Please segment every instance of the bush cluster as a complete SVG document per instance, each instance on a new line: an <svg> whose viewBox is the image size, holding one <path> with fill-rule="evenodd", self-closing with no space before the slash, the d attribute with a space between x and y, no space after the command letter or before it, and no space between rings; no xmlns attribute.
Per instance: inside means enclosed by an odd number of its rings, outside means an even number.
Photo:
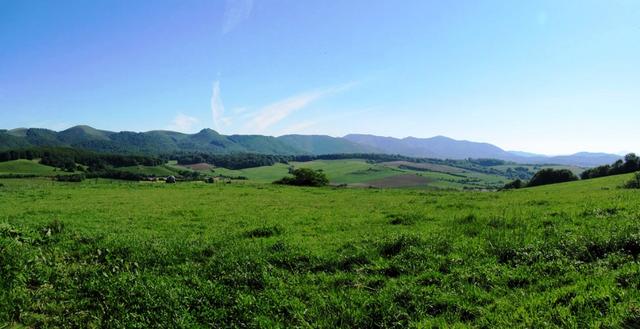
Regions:
<svg viewBox="0 0 640 329"><path fill-rule="evenodd" d="M315 170L307 168L299 168L291 171L292 177L285 177L273 183L278 184L288 185L303 186L312 186L316 187L328 185L329 181L327 177L323 172L319 170Z"/></svg>
<svg viewBox="0 0 640 329"><path fill-rule="evenodd" d="M55 176L54 180L61 182L82 182L86 178L85 174L73 174L69 175L59 175Z"/></svg>
<svg viewBox="0 0 640 329"><path fill-rule="evenodd" d="M625 183L624 188L633 189L640 189L640 172L636 172L633 178L627 182Z"/></svg>

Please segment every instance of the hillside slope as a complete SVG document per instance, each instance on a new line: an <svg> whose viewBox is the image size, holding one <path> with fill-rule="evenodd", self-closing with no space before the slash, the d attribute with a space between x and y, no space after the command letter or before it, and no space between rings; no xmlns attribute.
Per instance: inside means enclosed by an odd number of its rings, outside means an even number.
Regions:
<svg viewBox="0 0 640 329"><path fill-rule="evenodd" d="M321 135L285 135L277 138L279 140L297 149L310 154L327 154L350 153L383 153L376 148L350 141L344 138L339 138Z"/></svg>

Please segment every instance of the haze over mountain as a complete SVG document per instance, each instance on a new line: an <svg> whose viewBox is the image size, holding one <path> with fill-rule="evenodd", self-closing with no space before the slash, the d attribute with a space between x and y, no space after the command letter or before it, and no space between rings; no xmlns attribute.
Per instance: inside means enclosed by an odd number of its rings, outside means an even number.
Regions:
<svg viewBox="0 0 640 329"><path fill-rule="evenodd" d="M278 137L259 135L222 135L212 129L204 129L194 134L188 134L163 130L144 132L115 132L100 130L87 126L76 126L59 132L40 128L23 128L8 130L0 130L0 150L7 150L42 146L69 147L87 149L91 151L131 154L161 154L180 151L189 152L234 153L240 152L249 153L297 155L311 154L364 153L383 153L417 157L448 159L489 158L522 163L538 163L574 165L587 167L611 163L622 157L618 155L586 152L563 156L548 156L516 151L506 151L492 144L452 139L444 136L425 138L406 137L402 139L372 135L354 134L347 135L341 138L322 135L286 135Z"/></svg>
<svg viewBox="0 0 640 329"><path fill-rule="evenodd" d="M418 157L444 158L453 159L478 158L490 158L521 163L541 163L575 165L588 167L612 163L622 157L614 154L582 152L570 155L556 156L549 156L518 151L506 151L492 144L453 139L442 136L438 136L430 138L421 138L409 137L401 139L390 137L382 137L373 135L351 134L343 137L348 140L375 148L383 152Z"/></svg>

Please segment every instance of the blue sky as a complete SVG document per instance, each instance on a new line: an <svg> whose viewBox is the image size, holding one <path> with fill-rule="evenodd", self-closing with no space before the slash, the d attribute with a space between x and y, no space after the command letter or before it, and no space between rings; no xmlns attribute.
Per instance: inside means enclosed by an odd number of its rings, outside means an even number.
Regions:
<svg viewBox="0 0 640 329"><path fill-rule="evenodd" d="M369 133L394 137L446 135L453 138L489 142L506 149L555 154L583 151L640 151L638 124L640 120L640 1L623 0L503 1L354 0L344 1L259 0L109 1L31 1L0 0L0 128L43 127L59 130L83 123L102 129L142 131L164 129L193 132L208 126L223 133L282 135L290 133L341 135L352 133Z"/></svg>

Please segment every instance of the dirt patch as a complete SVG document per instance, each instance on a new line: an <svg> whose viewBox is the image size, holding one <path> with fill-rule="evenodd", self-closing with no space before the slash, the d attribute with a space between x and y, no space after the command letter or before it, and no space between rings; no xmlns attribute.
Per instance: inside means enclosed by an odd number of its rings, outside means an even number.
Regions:
<svg viewBox="0 0 640 329"><path fill-rule="evenodd" d="M446 173L464 173L465 171L463 169L444 165L425 163L417 163L405 161L394 161L390 162L385 162L381 164L389 167L409 169L418 170L439 172Z"/></svg>
<svg viewBox="0 0 640 329"><path fill-rule="evenodd" d="M368 186L378 188L392 188L411 187L424 186L434 181L433 180L414 174L404 174L402 175L392 176L364 183L358 185L364 186Z"/></svg>
<svg viewBox="0 0 640 329"><path fill-rule="evenodd" d="M201 171L207 171L214 168L214 166L206 163L196 163L198 164L185 165L183 166L192 170Z"/></svg>

